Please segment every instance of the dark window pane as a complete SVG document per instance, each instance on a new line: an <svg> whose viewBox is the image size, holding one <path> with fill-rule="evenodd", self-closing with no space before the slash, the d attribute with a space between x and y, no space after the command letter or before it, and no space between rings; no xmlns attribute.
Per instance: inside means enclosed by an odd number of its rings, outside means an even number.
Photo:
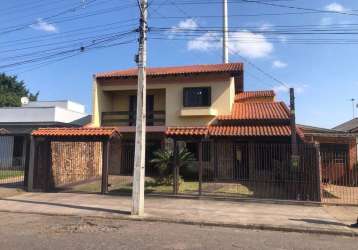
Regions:
<svg viewBox="0 0 358 250"><path fill-rule="evenodd" d="M194 88L184 88L183 93L183 103L184 107L193 107L210 106L211 104L211 88L209 87L198 87Z"/></svg>

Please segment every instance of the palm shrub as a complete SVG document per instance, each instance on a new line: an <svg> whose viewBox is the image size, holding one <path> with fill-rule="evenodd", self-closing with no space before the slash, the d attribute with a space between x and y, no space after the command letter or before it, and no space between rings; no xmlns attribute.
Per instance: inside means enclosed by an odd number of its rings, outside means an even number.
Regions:
<svg viewBox="0 0 358 250"><path fill-rule="evenodd" d="M174 151L165 149L161 149L153 152L153 159L150 161L153 166L158 169L159 176L156 181L162 184L170 185L173 183L174 159ZM195 159L192 153L185 148L183 148L178 151L177 159L177 163L179 168L184 168L191 167L195 163Z"/></svg>

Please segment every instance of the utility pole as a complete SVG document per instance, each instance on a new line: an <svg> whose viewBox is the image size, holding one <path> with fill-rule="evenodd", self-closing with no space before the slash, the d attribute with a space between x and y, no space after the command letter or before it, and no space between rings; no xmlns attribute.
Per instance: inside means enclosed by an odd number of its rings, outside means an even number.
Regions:
<svg viewBox="0 0 358 250"><path fill-rule="evenodd" d="M147 45L146 47L147 19L147 0L140 0L139 9L140 7L140 16L139 39L139 45L137 61L138 67L138 76L137 99L136 129L135 142L134 172L133 176L132 207L132 215L143 216L144 214L144 197L145 165L145 151L146 123L146 64L147 58L146 53Z"/></svg>
<svg viewBox="0 0 358 250"><path fill-rule="evenodd" d="M355 102L355 98L353 98L349 100L352 102L352 110L353 120L355 117L355 107L356 109Z"/></svg>
<svg viewBox="0 0 358 250"><path fill-rule="evenodd" d="M228 41L228 5L227 0L223 0L223 46L223 63L228 63L229 61Z"/></svg>
<svg viewBox="0 0 358 250"><path fill-rule="evenodd" d="M298 155L297 144L297 134L296 130L295 113L295 101L294 88L290 88L289 90L290 96L290 117L291 135L291 142L292 152L292 156L296 157ZM292 160L294 160L293 158Z"/></svg>

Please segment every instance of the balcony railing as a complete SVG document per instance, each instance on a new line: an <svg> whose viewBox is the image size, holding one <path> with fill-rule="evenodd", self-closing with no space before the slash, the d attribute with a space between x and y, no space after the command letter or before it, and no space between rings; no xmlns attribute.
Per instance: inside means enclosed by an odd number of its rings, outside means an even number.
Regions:
<svg viewBox="0 0 358 250"><path fill-rule="evenodd" d="M136 122L136 114L135 112L123 111L114 111L112 112L102 112L102 125L105 126L135 126ZM165 111L150 111L152 112L147 112L146 116L146 120L147 126L161 126L165 125Z"/></svg>

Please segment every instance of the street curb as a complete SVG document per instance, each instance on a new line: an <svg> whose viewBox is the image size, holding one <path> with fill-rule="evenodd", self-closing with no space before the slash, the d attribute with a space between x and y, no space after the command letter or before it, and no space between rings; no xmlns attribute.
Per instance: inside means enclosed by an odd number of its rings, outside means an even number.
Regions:
<svg viewBox="0 0 358 250"><path fill-rule="evenodd" d="M129 215L122 215L110 216L106 215L102 216L95 216L91 215L85 216L73 214L48 213L44 212L35 212L15 211L0 209L0 213L3 212L17 214L28 214L50 216L55 216L74 217L78 218L99 219L105 219L135 221L159 222L176 224L193 225L213 227L235 228L239 229L262 230L267 231L290 232L302 233L311 234L330 235L341 236L354 237L358 237L358 232L352 231L345 231L325 229L313 229L306 227L299 227L277 226L261 224L248 224L230 223L214 222L200 221L196 221L181 219L162 218L151 216L147 216L141 217ZM349 230L348 225L346 230Z"/></svg>

